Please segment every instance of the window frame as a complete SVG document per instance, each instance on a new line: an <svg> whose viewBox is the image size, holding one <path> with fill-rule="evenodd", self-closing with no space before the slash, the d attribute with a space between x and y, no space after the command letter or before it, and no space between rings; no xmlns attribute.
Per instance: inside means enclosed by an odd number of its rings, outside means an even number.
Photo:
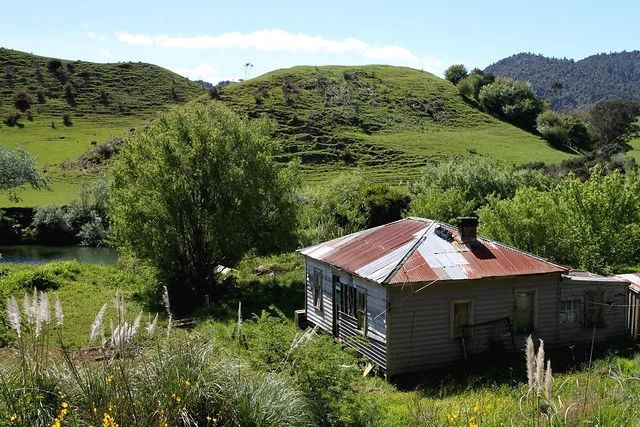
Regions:
<svg viewBox="0 0 640 427"><path fill-rule="evenodd" d="M463 337L462 328L465 326L470 326L473 322L473 301L470 299L451 300L450 307L450 335L451 339L458 339ZM464 324L456 325L456 319L455 306L465 304L468 306L467 311L467 323ZM459 326L459 331L458 329L456 326ZM464 337L468 339L468 336Z"/></svg>
<svg viewBox="0 0 640 427"><path fill-rule="evenodd" d="M516 334L528 333L535 332L537 324L538 304L538 290L535 288L523 288L519 289L514 289L514 329ZM528 310L519 309L518 304L518 295L523 293L528 294L533 294L532 303L532 309ZM530 328L524 328L520 327L518 314L526 311L531 311L531 321Z"/></svg>
<svg viewBox="0 0 640 427"><path fill-rule="evenodd" d="M341 287L341 291L340 312L345 315L350 317L356 320L356 330L366 335L367 325L368 327L367 312L367 294L366 289L362 290L350 284L340 283Z"/></svg>
<svg viewBox="0 0 640 427"><path fill-rule="evenodd" d="M319 311L323 311L323 273L321 268L314 267L313 271L312 282L312 287L313 305L315 309Z"/></svg>
<svg viewBox="0 0 640 427"><path fill-rule="evenodd" d="M581 312L580 307L582 302L580 298L569 298L561 300L559 324L570 325L579 323L580 319L580 314ZM568 310L567 306L568 303L571 303L572 307ZM576 313L570 316L569 313Z"/></svg>
<svg viewBox="0 0 640 427"><path fill-rule="evenodd" d="M606 326L605 315L605 290L587 290L585 293L584 325L587 327L599 327ZM594 320L595 312L600 319Z"/></svg>

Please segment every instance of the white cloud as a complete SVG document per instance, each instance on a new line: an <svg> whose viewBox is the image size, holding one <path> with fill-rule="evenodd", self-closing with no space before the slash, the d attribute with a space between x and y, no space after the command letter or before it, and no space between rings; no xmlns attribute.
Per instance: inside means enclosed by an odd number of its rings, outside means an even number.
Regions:
<svg viewBox="0 0 640 427"><path fill-rule="evenodd" d="M186 77L192 80L202 80L214 84L224 80L236 80L233 78L225 78L219 75L219 70L213 66L207 63L204 63L199 65L194 68L188 68L184 67L178 68L172 68L171 71Z"/></svg>
<svg viewBox="0 0 640 427"><path fill-rule="evenodd" d="M79 32L80 34L85 36L86 37L92 39L103 40L107 39L103 36L101 36L97 34L92 31L87 31L89 32Z"/></svg>
<svg viewBox="0 0 640 427"><path fill-rule="evenodd" d="M116 33L119 41L130 44L152 45L154 42L153 38L143 35L136 34L136 35L125 32Z"/></svg>
<svg viewBox="0 0 640 427"><path fill-rule="evenodd" d="M112 56L109 50L107 49L101 49L99 53L100 56L106 58L111 58Z"/></svg>
<svg viewBox="0 0 640 427"><path fill-rule="evenodd" d="M130 44L155 45L167 48L192 49L253 49L264 52L282 52L316 54L353 54L370 60L422 69L437 74L441 74L444 68L443 62L434 57L419 57L409 49L401 46L391 45L371 45L356 38L346 38L342 40L333 40L301 33L293 34L280 29L271 29L249 33L229 32L215 36L205 35L190 37L174 37L167 35L152 36L123 32L117 33L118 40Z"/></svg>

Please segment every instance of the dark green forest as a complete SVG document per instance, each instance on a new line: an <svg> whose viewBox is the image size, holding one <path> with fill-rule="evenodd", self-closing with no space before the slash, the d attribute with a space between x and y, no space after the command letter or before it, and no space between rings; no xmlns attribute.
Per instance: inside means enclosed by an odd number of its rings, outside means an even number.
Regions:
<svg viewBox="0 0 640 427"><path fill-rule="evenodd" d="M517 80L530 82L535 92L549 103L551 108L557 111L589 107L601 101L613 99L640 102L640 51L633 52L605 53L590 56L581 60L550 58L530 53L520 53L501 60L485 68L484 72Z"/></svg>

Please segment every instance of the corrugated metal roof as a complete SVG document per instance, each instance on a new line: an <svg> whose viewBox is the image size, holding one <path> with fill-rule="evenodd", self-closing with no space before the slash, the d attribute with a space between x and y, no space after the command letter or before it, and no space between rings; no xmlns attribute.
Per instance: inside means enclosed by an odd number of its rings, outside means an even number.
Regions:
<svg viewBox="0 0 640 427"><path fill-rule="evenodd" d="M634 273L630 274L621 274L614 276L621 279L624 281L629 283L629 287L633 292L640 293L640 273Z"/></svg>
<svg viewBox="0 0 640 427"><path fill-rule="evenodd" d="M300 250L300 254L322 261L340 269L382 284L394 284L427 282L437 280L461 280L491 277L526 275L568 271L565 267L554 264L532 255L481 237L474 244L464 244L459 241L457 229L449 225L422 218L407 218L399 221L353 234ZM435 233L439 226L451 232L453 237L446 240Z"/></svg>

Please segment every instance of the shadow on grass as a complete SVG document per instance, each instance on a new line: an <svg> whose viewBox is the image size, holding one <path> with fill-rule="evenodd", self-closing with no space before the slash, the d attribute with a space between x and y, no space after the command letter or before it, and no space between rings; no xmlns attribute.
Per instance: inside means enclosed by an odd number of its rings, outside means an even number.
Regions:
<svg viewBox="0 0 640 427"><path fill-rule="evenodd" d="M241 303L242 318L246 319L255 314L259 315L264 310L270 311L271 306L282 312L286 317L293 320L295 309L304 308L304 282L298 278L293 278L286 274L281 276L252 278L247 280L239 280L228 283L223 297L217 302L212 301L209 306L198 310L194 316L197 320L212 317L219 321L233 321L237 320L239 303Z"/></svg>
<svg viewBox="0 0 640 427"><path fill-rule="evenodd" d="M527 383L527 377L524 350L514 353L497 355L493 354L482 357L475 357L473 361L467 363L463 361L435 370L418 373L398 375L390 380L401 390L406 391L419 391L424 397L441 398L462 394L471 390L489 389L504 386L509 387ZM551 360L554 373L565 373L581 371L589 368L591 359L591 365L619 357L630 358L636 357L640 351L640 346L626 339L618 340L594 345L593 352L589 344L564 347L545 351L547 359Z"/></svg>

